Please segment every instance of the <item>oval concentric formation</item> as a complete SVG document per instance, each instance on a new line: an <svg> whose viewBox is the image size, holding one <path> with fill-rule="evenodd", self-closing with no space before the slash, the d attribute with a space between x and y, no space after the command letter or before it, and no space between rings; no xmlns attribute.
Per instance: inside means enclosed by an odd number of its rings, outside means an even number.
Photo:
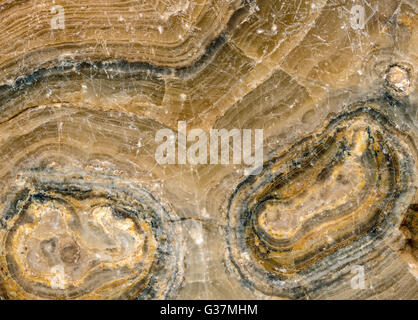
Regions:
<svg viewBox="0 0 418 320"><path fill-rule="evenodd" d="M0 233L2 244L0 293L4 298L15 299L124 299L141 298L145 299L169 297L178 286L182 278L181 257L178 246L179 235L170 223L171 217L155 199L146 191L132 186L128 187L106 181L90 181L89 177L71 176L35 172L31 174L25 174L26 178L19 188L14 191L15 196L2 217Z"/></svg>
<svg viewBox="0 0 418 320"><path fill-rule="evenodd" d="M294 298L305 297L328 282L350 272L344 269L355 256L357 264L370 258L372 254L384 248L396 235L404 213L413 195L415 169L408 137L392 126L385 116L370 104L352 111L344 113L333 119L323 132L301 140L282 156L274 158L264 165L263 172L258 176L250 177L240 184L230 200L228 215L228 220L231 230L228 236L230 258L245 283L268 295L283 296Z"/></svg>

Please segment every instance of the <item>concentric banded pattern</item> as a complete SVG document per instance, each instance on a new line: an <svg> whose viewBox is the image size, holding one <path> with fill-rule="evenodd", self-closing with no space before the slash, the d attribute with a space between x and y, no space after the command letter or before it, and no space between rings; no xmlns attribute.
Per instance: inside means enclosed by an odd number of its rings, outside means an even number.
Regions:
<svg viewBox="0 0 418 320"><path fill-rule="evenodd" d="M174 237L178 237L169 225L170 216L152 196L144 190L131 186L116 185L104 179L95 179L85 176L65 176L35 171L25 175L25 181L21 181L19 187L13 190L14 196L2 217L2 226L0 233L3 245L1 260L1 293L3 297L18 299L128 299L137 298L144 299L169 297L179 284L181 273L179 266L180 255Z"/></svg>
<svg viewBox="0 0 418 320"><path fill-rule="evenodd" d="M154 166L152 154L138 155L138 140L146 145L154 138L152 122L113 112L94 112L65 105L51 107L43 106L26 110L0 125L2 129L1 157L7 165L0 169L2 186L1 195L1 283L1 297L11 299L160 299L174 297L183 280L183 266L182 227L176 222L177 217L160 192L148 181L154 179L146 166Z"/></svg>
<svg viewBox="0 0 418 320"><path fill-rule="evenodd" d="M332 120L322 132L303 139L284 154L266 163L261 174L247 179L238 186L230 201L228 217L231 230L228 235L230 258L246 284L267 295L295 298L305 297L333 278L328 272L325 279L321 269L325 267L336 274L344 275L349 269L343 270L355 256L356 265L369 260L372 256L397 240L399 227L414 193L413 185L416 178L415 165L412 155L417 151L409 136L395 128L390 122L372 103L341 114Z"/></svg>
<svg viewBox="0 0 418 320"><path fill-rule="evenodd" d="M154 0L140 1L90 1L86 3L76 3L72 1L63 0L56 3L47 1L21 1L17 3L2 1L0 9L1 25L0 29L4 36L3 41L10 44L1 47L0 67L6 71L13 70L15 53L23 53L27 60L26 70L36 71L40 66L45 67L55 62L48 61L51 54L55 56L71 56L79 60L123 59L129 61L138 61L139 55L142 61L158 66L183 67L200 58L209 44L216 39L225 28L233 12L240 5L239 1L226 1L222 0L196 1L175 0L163 1ZM64 9L65 23L63 29L52 29L50 20L57 16L58 10L51 10L57 5Z"/></svg>
<svg viewBox="0 0 418 320"><path fill-rule="evenodd" d="M265 297L406 299L418 297L415 209L418 197L415 175L418 159L414 150L417 139L417 4L411 0L318 0L296 1L268 0L87 0L80 2L61 0L0 0L0 212L3 241L0 245L1 298L134 298L243 299ZM250 178L236 190L246 165L161 165L155 162L156 132L161 129L177 130L179 121L186 121L188 130L199 128L209 134L210 129L263 129L265 170L261 176ZM364 266L365 289L352 289L351 266ZM356 115L345 106L373 99L382 110L371 104ZM55 30L51 24L57 16L56 5L62 6L66 26ZM226 216L229 198L236 199L235 215ZM251 209L248 219L240 219L241 204ZM358 12L352 10L356 4L364 7L364 27ZM97 239L106 239L106 245L98 246ZM25 253L24 247L31 246L32 255Z"/></svg>

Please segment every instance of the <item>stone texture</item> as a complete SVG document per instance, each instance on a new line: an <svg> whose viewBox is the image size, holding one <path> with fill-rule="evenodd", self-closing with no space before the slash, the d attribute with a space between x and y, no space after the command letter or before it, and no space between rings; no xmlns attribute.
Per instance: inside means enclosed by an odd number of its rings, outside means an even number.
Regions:
<svg viewBox="0 0 418 320"><path fill-rule="evenodd" d="M418 299L417 243L418 95L416 90L418 37L417 4L412 0L318 0L296 1L227 0L66 1L0 1L0 297L8 299ZM186 121L188 129L264 129L263 167L260 174L244 176L245 164L224 165L158 164L155 159L157 130L166 129L177 130L178 121ZM65 27L53 28L54 4L63 7ZM364 288L352 286L359 267L364 271ZM355 5L364 9L364 25L359 17Z"/></svg>

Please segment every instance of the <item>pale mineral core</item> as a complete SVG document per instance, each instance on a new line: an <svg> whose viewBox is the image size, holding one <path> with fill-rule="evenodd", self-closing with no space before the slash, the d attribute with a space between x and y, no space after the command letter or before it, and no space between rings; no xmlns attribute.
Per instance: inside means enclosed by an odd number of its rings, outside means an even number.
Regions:
<svg viewBox="0 0 418 320"><path fill-rule="evenodd" d="M308 0L304 1L258 0L150 0L138 1L0 0L0 299L418 299L418 126L417 68L418 64L418 3L414 0ZM262 148L248 151L255 156L259 151L263 159L254 174L245 173L251 165L244 161L233 161L232 143L227 163L199 162L179 160L197 140L184 136L196 128L208 138L212 129L262 131ZM161 163L156 156L162 142L156 138L159 132L174 132L175 163ZM179 123L187 125L187 133L178 132ZM180 149L180 139L185 139L184 149Z"/></svg>

